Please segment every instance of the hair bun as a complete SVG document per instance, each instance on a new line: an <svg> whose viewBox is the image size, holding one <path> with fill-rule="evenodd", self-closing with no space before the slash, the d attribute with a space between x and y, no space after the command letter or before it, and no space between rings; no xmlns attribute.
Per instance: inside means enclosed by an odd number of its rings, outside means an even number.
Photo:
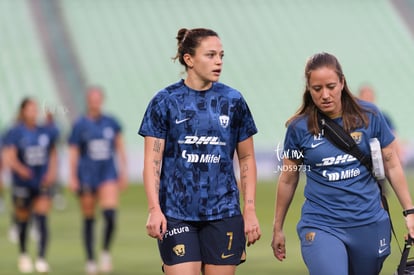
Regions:
<svg viewBox="0 0 414 275"><path fill-rule="evenodd" d="M189 31L189 30L185 28L181 28L178 32L177 35L176 39L177 39L178 44L180 44L184 39L186 35Z"/></svg>
<svg viewBox="0 0 414 275"><path fill-rule="evenodd" d="M218 37L217 33L211 29L199 28L190 29L184 28L179 29L176 37L177 41L177 53L173 60L178 59L181 64L187 69L187 65L184 59L184 55L187 54L194 56L196 48L198 47L202 39L207 37L212 36Z"/></svg>

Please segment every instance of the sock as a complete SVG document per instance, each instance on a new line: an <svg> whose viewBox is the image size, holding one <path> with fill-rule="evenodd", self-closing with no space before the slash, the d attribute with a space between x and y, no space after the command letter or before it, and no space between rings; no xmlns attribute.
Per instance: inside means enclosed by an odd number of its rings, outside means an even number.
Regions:
<svg viewBox="0 0 414 275"><path fill-rule="evenodd" d="M41 258L45 258L45 254L49 236L49 233L47 223L47 218L45 215L35 214L34 218L35 220L35 224L37 227L39 235L38 252L38 257Z"/></svg>
<svg viewBox="0 0 414 275"><path fill-rule="evenodd" d="M93 217L91 218L84 218L83 236L84 244L86 250L87 256L88 261L93 261L94 259L93 246L94 248L94 238L93 234L94 228L94 219Z"/></svg>
<svg viewBox="0 0 414 275"><path fill-rule="evenodd" d="M116 226L115 227L116 211L115 209L105 209L104 211L103 209L104 223L105 221L104 227L103 238L103 250L105 251L109 251L110 246L111 242L112 241Z"/></svg>
<svg viewBox="0 0 414 275"><path fill-rule="evenodd" d="M27 227L27 221L18 221L17 223L18 231L20 254L26 253L26 245Z"/></svg>

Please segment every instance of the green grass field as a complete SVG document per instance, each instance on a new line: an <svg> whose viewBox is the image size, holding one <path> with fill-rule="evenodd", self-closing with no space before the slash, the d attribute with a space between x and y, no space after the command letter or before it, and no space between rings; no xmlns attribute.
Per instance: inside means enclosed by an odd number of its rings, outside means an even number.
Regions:
<svg viewBox="0 0 414 275"><path fill-rule="evenodd" d="M160 268L160 259L155 241L147 236L145 230L145 224L147 216L146 203L143 185L131 185L127 191L122 194L119 218L119 226L113 248L113 255L115 268L114 275L135 275L139 274L148 275L162 274ZM300 209L303 200L302 187L299 187L287 218L285 229L287 240L287 259L281 263L274 258L270 247L274 206L275 183L259 183L257 191L257 210L262 230L262 237L260 241L247 249L248 256L247 262L239 267L237 274L241 275L254 274L262 275L273 274L307 274L300 252L300 248L296 233L295 227L299 217ZM53 210L50 216L51 238L48 254L49 261L53 274L62 275L70 275L83 274L84 262L84 253L81 247L80 234L80 218L77 202L71 194L65 193L68 200L68 206L66 210L60 211ZM19 274L17 270L17 246L8 241L7 234L10 219L8 214L2 213L0 217L0 275L7 275ZM393 221L401 243L402 237L406 232L400 206L397 203L395 197L391 194L389 201L391 206ZM401 255L393 238L392 254L385 262L382 274L392 274L395 270ZM100 248L100 240L101 218L97 222L98 227L97 234L96 246ZM29 247L33 256L36 248L32 240Z"/></svg>

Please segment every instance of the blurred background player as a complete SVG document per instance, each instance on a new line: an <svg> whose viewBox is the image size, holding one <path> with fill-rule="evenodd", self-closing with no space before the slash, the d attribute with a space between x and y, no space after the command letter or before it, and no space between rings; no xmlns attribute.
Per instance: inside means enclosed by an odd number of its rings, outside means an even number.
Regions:
<svg viewBox="0 0 414 275"><path fill-rule="evenodd" d="M119 191L127 187L127 165L123 139L121 133L121 126L113 117L103 114L102 109L104 97L101 87L90 87L87 91L87 113L79 118L74 124L69 139L69 151L70 171L69 188L79 195L80 205L83 217L83 239L87 257L85 271L89 274L97 274L98 270L94 253L94 237L95 205L99 203L104 218L103 249L100 259L100 271L107 273L112 271L112 260L109 251L115 228Z"/></svg>
<svg viewBox="0 0 414 275"><path fill-rule="evenodd" d="M363 85L359 87L358 95L359 99L372 103L376 104L376 96L373 87L369 85ZM385 119L389 127L394 133L395 135L395 127L393 122L389 115L383 111L381 111L381 112Z"/></svg>
<svg viewBox="0 0 414 275"><path fill-rule="evenodd" d="M42 126L37 125L38 111L37 103L32 98L25 98L21 103L19 110L19 115L17 123L8 133L4 141L4 153L6 164L11 170L12 174L12 192L14 207L14 215L18 228L18 238L20 251L20 255L18 265L20 272L25 273L33 272L33 265L31 259L27 254L26 243L27 228L29 219L32 215L38 230L39 235L38 246L38 257L35 263L35 270L40 273L45 273L49 271L49 265L45 259L48 240L48 235L47 215L50 209L51 201L51 186L55 180L57 172L57 157L55 145L57 138L57 134Z"/></svg>
<svg viewBox="0 0 414 275"><path fill-rule="evenodd" d="M64 194L64 188L62 184L56 178L56 182L53 185L53 204L55 209L58 210L64 210L66 207L66 200ZM54 118L53 113L46 109L46 113L44 125L49 131L53 133L57 136L59 136L59 130L55 122Z"/></svg>
<svg viewBox="0 0 414 275"><path fill-rule="evenodd" d="M0 214L5 212L6 210L5 202L4 197L4 186L2 174L3 174L3 136L0 136Z"/></svg>
<svg viewBox="0 0 414 275"><path fill-rule="evenodd" d="M8 137L8 136L16 126L19 122L19 118L19 114L16 120L11 127L6 128L2 134L1 140L2 138L1 157L2 165L1 170L2 173L7 171L8 172L7 160L6 151L4 147L4 142ZM10 242L14 244L18 243L19 236L18 229L18 224L16 218L15 212L13 209L10 214L10 226L8 232L8 238ZM4 189L4 182L2 185ZM31 224L29 219L28 223ZM5 205L4 208L5 210Z"/></svg>
<svg viewBox="0 0 414 275"><path fill-rule="evenodd" d="M53 197L53 204L56 210L64 210L66 207L66 200L63 194L64 187L58 182L56 176L56 182L51 183L52 192L51 193ZM50 111L46 110L45 117L44 126L53 136L60 137L59 131L56 125L54 120L53 115ZM18 243L18 227L14 211L11 214L11 223L8 234L9 241L13 243ZM39 234L36 227L30 218L28 225L31 239L38 242ZM1 140L5 140L15 126L11 126L4 134ZM57 148L58 138L55 142Z"/></svg>

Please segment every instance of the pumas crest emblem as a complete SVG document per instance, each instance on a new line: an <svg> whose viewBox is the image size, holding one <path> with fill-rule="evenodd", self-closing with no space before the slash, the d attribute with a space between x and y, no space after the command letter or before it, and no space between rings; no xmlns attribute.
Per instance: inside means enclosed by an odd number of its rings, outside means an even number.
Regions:
<svg viewBox="0 0 414 275"><path fill-rule="evenodd" d="M175 246L174 245L173 250L174 252L177 256L182 257L185 255L185 245L183 244L179 244Z"/></svg>
<svg viewBox="0 0 414 275"><path fill-rule="evenodd" d="M221 115L220 117L219 115L219 120L220 124L223 128L227 128L229 124L229 116L225 115Z"/></svg>
<svg viewBox="0 0 414 275"><path fill-rule="evenodd" d="M362 140L362 132L353 132L350 134L351 136L354 140L356 144L360 144Z"/></svg>

